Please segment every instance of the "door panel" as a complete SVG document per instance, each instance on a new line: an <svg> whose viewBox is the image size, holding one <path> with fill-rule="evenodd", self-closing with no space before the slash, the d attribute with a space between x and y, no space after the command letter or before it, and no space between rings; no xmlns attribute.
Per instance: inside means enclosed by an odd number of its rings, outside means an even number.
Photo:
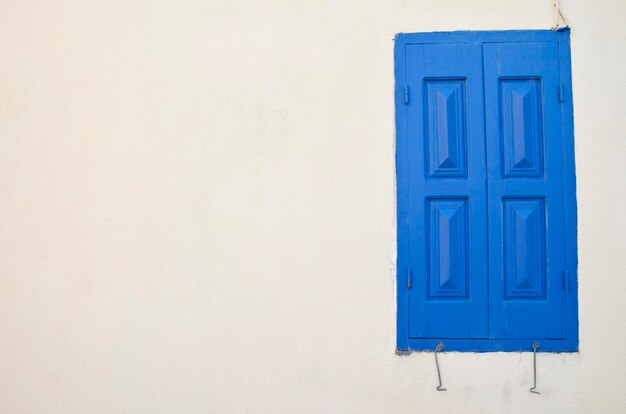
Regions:
<svg viewBox="0 0 626 414"><path fill-rule="evenodd" d="M489 212L489 265L490 337L512 339L557 339L566 337L566 298L563 286L563 273L565 269L564 240L564 215L561 113L559 98L559 58L557 42L517 42L513 43L484 43L484 70Z"/></svg>
<svg viewBox="0 0 626 414"><path fill-rule="evenodd" d="M482 48L480 43L449 43L445 44L406 44L406 83L410 92L407 114L410 219L409 224L409 265L412 269L412 286L409 290L409 337L414 338L488 338L487 251L487 214L485 148L483 104Z"/></svg>

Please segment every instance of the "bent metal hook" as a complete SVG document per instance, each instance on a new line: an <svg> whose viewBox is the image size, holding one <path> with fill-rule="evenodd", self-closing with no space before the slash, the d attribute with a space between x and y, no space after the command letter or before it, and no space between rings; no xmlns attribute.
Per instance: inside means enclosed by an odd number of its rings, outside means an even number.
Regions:
<svg viewBox="0 0 626 414"><path fill-rule="evenodd" d="M539 344L535 342L532 346L533 352L533 387L529 389L531 393L540 394L540 392L536 391L537 385L537 379L536 358L536 352L538 347L539 349Z"/></svg>
<svg viewBox="0 0 626 414"><path fill-rule="evenodd" d="M437 353L442 351L443 347L444 346L442 342L437 342L435 348L434 353L436 365L439 384L436 389L438 390L436 391L447 391L445 390L447 389L443 388L442 383L439 365L438 362Z"/></svg>

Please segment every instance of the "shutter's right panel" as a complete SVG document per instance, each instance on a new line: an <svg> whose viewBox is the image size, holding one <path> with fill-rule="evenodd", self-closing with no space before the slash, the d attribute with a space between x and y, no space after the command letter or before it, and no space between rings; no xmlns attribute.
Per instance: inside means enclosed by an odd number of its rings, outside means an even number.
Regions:
<svg viewBox="0 0 626 414"><path fill-rule="evenodd" d="M563 280L565 265L565 245L563 179L563 140L561 126L561 106L559 92L559 64L558 45L554 42L518 42L514 43L484 43L484 69L488 180L489 238L490 337L508 339L557 339L566 337L566 298Z"/></svg>

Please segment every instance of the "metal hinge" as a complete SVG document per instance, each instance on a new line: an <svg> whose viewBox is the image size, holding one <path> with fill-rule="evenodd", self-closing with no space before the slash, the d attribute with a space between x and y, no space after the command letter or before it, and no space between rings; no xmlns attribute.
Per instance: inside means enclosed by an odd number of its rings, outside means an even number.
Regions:
<svg viewBox="0 0 626 414"><path fill-rule="evenodd" d="M409 103L409 92L408 85L405 84L404 89L404 103L407 104Z"/></svg>
<svg viewBox="0 0 626 414"><path fill-rule="evenodd" d="M562 103L564 99L563 90L563 89L562 85L559 85L558 90L558 94L559 102Z"/></svg>
<svg viewBox="0 0 626 414"><path fill-rule="evenodd" d="M568 292L569 288L569 272L566 270L564 270L563 275L563 287L565 292Z"/></svg>
<svg viewBox="0 0 626 414"><path fill-rule="evenodd" d="M412 272L410 267L408 267L407 270L407 289L410 289L412 284Z"/></svg>

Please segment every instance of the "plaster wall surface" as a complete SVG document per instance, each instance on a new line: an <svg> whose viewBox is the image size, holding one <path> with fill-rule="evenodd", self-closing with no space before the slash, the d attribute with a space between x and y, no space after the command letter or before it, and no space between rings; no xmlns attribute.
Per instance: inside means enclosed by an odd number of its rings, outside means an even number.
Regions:
<svg viewBox="0 0 626 414"><path fill-rule="evenodd" d="M51 0L22 2L5 0L0 2L0 408L1 414L146 413L617 413L626 411L625 372L626 208L626 89L623 82L626 63L626 5L622 0L562 1L562 8L571 22L579 232L579 285L580 353L539 355L539 396L527 392L532 382L531 353L447 353L440 357L447 393L435 392L436 374L432 353L395 356L395 209L393 37L396 32L461 30L544 29L552 25L552 10L549 0L291 1L110 0L106 1Z"/></svg>

